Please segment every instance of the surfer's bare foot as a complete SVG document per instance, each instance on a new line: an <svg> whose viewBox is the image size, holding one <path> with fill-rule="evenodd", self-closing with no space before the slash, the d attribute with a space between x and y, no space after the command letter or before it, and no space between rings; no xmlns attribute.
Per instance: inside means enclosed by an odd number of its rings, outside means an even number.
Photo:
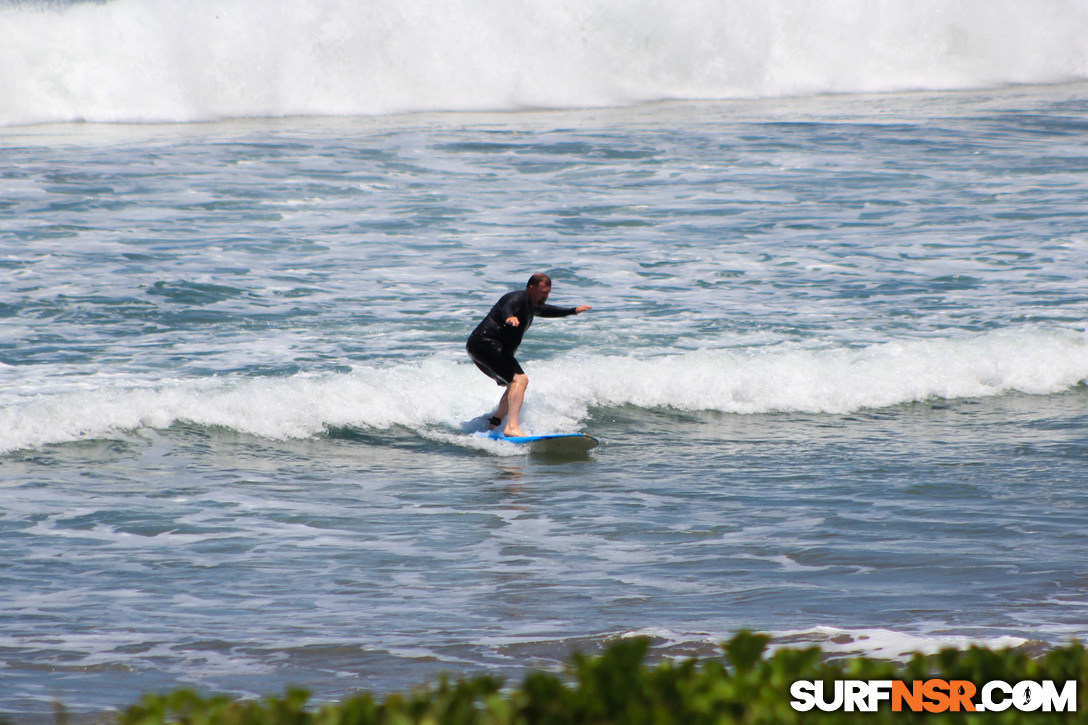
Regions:
<svg viewBox="0 0 1088 725"><path fill-rule="evenodd" d="M508 427L503 430L503 435L507 437L522 437L526 435L520 428L512 428L508 426Z"/></svg>

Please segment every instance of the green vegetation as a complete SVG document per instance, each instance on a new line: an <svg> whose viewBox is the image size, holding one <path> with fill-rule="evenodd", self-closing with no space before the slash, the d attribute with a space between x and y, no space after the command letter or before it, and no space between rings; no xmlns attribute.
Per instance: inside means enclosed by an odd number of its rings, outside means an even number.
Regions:
<svg viewBox="0 0 1088 725"><path fill-rule="evenodd" d="M146 696L118 717L119 725L157 725L164 722L188 725L366 725L451 724L462 725L673 724L686 725L746 723L882 723L891 722L962 723L1088 723L1088 650L1079 644L1053 649L1036 658L1018 650L945 650L933 656L915 655L906 665L866 658L830 662L818 648L784 649L766 655L767 636L743 632L722 646L724 659L665 661L652 666L645 663L649 642L645 639L625 639L595 657L576 655L564 674L532 672L519 687L505 688L502 680L487 676L454 680L446 678L408 694L393 694L380 699L364 693L332 705L310 706L306 691L292 690L282 696L256 701L237 701L224 697L205 698L188 691ZM1076 712L1023 712L1011 707L1003 712L914 712L905 706L899 713L885 700L875 712L820 711L796 712L791 705L791 685L797 680L824 681L829 693L834 680L899 680L907 683L932 679L973 681L981 688L988 681L1077 681Z"/></svg>

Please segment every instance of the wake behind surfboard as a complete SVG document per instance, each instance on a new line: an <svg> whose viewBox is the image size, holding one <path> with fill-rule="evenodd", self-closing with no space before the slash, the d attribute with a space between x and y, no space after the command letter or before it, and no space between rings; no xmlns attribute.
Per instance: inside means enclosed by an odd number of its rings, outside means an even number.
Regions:
<svg viewBox="0 0 1088 725"><path fill-rule="evenodd" d="M507 437L496 431L474 433L477 437L506 442L527 447L534 453L557 454L583 454L596 447L599 442L596 438L585 434L577 433L561 433L537 435Z"/></svg>

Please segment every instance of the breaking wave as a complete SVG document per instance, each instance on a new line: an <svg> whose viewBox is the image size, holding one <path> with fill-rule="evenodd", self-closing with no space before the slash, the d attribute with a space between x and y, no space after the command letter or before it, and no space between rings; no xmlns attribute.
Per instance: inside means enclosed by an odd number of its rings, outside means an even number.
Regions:
<svg viewBox="0 0 1088 725"><path fill-rule="evenodd" d="M80 121L109 122L186 122L228 118L309 115L364 115L427 111L594 107L673 99L733 99L840 93L948 90L1079 80L1088 77L1088 4L1075 0L964 0L960 2L877 0L698 0L679 5L661 0L592 0L568 4L543 0L375 0L364 3L336 0L273 1L245 0L43 2L0 0L0 126Z"/></svg>

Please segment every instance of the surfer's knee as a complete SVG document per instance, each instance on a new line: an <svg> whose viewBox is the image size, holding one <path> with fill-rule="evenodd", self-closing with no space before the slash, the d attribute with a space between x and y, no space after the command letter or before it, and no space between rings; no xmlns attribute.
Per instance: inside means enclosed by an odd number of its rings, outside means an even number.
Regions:
<svg viewBox="0 0 1088 725"><path fill-rule="evenodd" d="M513 386L523 387L521 388L527 387L529 380L528 376L523 373L518 373L514 375L511 384Z"/></svg>

